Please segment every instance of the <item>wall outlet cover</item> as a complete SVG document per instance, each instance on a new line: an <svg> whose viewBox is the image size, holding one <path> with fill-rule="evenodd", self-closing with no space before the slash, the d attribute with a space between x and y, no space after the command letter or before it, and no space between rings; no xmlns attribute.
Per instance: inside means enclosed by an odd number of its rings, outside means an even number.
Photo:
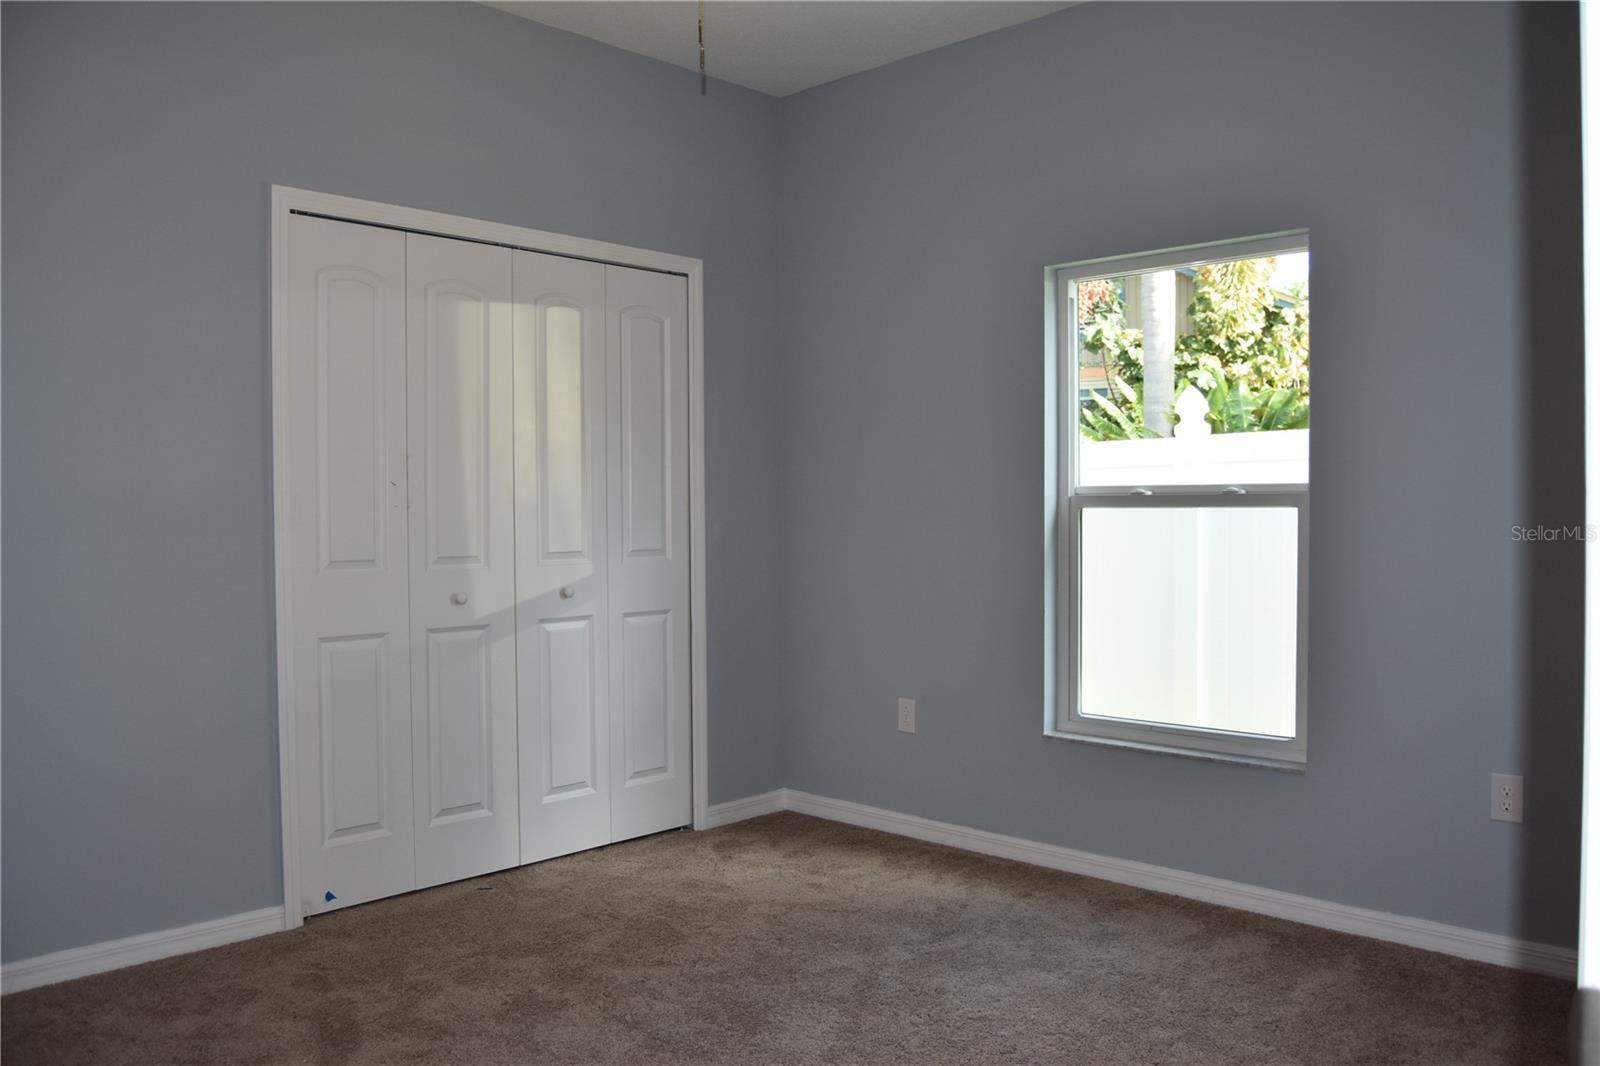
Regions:
<svg viewBox="0 0 1600 1066"><path fill-rule="evenodd" d="M907 733L916 733L916 705L913 699L903 697L898 699L898 730Z"/></svg>
<svg viewBox="0 0 1600 1066"><path fill-rule="evenodd" d="M1523 779L1520 775L1502 774L1491 774L1491 807L1490 816L1492 820L1516 823L1523 822Z"/></svg>

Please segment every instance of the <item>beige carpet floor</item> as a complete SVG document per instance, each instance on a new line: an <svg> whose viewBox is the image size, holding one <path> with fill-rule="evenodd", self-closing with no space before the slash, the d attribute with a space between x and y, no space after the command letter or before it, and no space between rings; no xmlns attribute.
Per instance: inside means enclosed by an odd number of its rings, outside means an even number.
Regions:
<svg viewBox="0 0 1600 1066"><path fill-rule="evenodd" d="M0 1036L5 1066L39 1063L781 1063L1378 1064L1560 1063L1571 984L1333 933L795 815L779 814L705 833L670 833L330 914L298 930L5 997L0 1003Z"/></svg>

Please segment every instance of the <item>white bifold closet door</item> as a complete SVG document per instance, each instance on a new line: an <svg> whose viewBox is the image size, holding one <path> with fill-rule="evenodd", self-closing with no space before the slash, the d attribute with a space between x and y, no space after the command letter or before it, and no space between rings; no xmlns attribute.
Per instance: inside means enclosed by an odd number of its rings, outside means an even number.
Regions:
<svg viewBox="0 0 1600 1066"><path fill-rule="evenodd" d="M293 216L289 249L289 559L302 906L306 915L687 824L691 819L688 522L687 292L683 277L331 220Z"/></svg>
<svg viewBox="0 0 1600 1066"><path fill-rule="evenodd" d="M605 267L597 263L518 251L515 255L516 333L516 425L519 737L521 783L521 860L532 862L610 842L610 729L608 692L606 426Z"/></svg>
<svg viewBox="0 0 1600 1066"><path fill-rule="evenodd" d="M410 517L411 687L414 772L416 888L516 865L518 857L518 784L513 513L512 251L484 244L412 234L406 235Z"/></svg>
<svg viewBox="0 0 1600 1066"><path fill-rule="evenodd" d="M307 914L390 895L414 887L413 768L407 490L406 235L396 231L293 215L290 219L287 396L292 431L288 442L289 532L287 551L293 618L290 658L296 725L296 769L301 896Z"/></svg>
<svg viewBox="0 0 1600 1066"><path fill-rule="evenodd" d="M608 549L611 727L611 839L621 840L682 825L692 821L690 748L687 286L682 276L609 266L606 270L609 539Z"/></svg>
<svg viewBox="0 0 1600 1066"><path fill-rule="evenodd" d="M686 285L681 277L518 251L516 255L517 359L518 659L523 863L687 824L691 819L688 576Z"/></svg>

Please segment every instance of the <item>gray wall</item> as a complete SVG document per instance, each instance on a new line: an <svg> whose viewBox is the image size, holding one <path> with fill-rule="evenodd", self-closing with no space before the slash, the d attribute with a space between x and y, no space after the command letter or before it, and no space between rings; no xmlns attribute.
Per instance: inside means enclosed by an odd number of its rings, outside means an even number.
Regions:
<svg viewBox="0 0 1600 1066"><path fill-rule="evenodd" d="M783 102L782 557L785 782L792 787L972 826L1383 910L1565 945L1575 942L1581 546L1513 544L1512 524L1582 523L1575 14L1570 6L1092 4L812 90ZM1042 738L1042 269L1043 265L1309 226L1314 257L1310 768L1296 775ZM1487 820L1488 774L1526 771L1527 825ZM895 696L918 698L918 734L895 732Z"/></svg>
<svg viewBox="0 0 1600 1066"><path fill-rule="evenodd" d="M1564 944L1575 938L1580 546L1513 544L1512 524L1582 522L1575 45L1571 7L1092 4L778 101L720 84L702 100L692 75L473 5L5 5L3 13L4 501L3 952L10 959L275 904L279 888L270 537L266 184L279 182L701 256L706 260L712 801L788 785L918 814L1370 907ZM1289 775L1042 739L1042 265L1302 226L1311 227L1316 269L1311 768ZM1487 821L1489 771L1527 772L1527 825ZM894 732L894 696L919 699L919 733Z"/></svg>
<svg viewBox="0 0 1600 1066"><path fill-rule="evenodd" d="M697 256L705 259L711 795L714 802L779 786L775 629L775 302L777 102L721 83L702 99L694 75L475 5L149 5L5 4L3 15L4 497L3 941L6 960L258 908L280 900L271 551L267 184L277 182Z"/></svg>

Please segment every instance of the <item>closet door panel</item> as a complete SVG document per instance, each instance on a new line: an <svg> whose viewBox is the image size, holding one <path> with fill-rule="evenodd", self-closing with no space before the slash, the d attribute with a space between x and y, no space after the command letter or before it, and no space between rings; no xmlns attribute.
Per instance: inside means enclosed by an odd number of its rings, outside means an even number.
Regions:
<svg viewBox="0 0 1600 1066"><path fill-rule="evenodd" d="M429 755L428 780L430 822L436 824L494 813L492 747L495 738L492 721L491 640L488 625L433 630L427 634L427 668L431 687L428 696Z"/></svg>
<svg viewBox="0 0 1600 1066"><path fill-rule="evenodd" d="M394 231L297 215L289 221L287 388L292 432L288 454L288 557L293 629L289 654L296 725L296 776L301 907L309 915L414 888L406 494L405 237Z"/></svg>
<svg viewBox="0 0 1600 1066"><path fill-rule="evenodd" d="M531 862L607 843L610 839L607 595L606 409L604 322L605 267L596 263L519 251L515 255L515 344L517 531L517 631L522 862Z"/></svg>
<svg viewBox="0 0 1600 1066"><path fill-rule="evenodd" d="M515 865L518 855L518 813L512 443L512 277L510 249L408 233L406 237L408 388L410 419L411 631L417 884L420 888Z"/></svg>
<svg viewBox="0 0 1600 1066"><path fill-rule="evenodd" d="M612 795L612 839L619 840L688 824L692 819L689 664L687 284L683 277L620 267L606 267L609 409L614 415L608 446L609 498L617 519L610 524L608 629L614 651L610 664Z"/></svg>

